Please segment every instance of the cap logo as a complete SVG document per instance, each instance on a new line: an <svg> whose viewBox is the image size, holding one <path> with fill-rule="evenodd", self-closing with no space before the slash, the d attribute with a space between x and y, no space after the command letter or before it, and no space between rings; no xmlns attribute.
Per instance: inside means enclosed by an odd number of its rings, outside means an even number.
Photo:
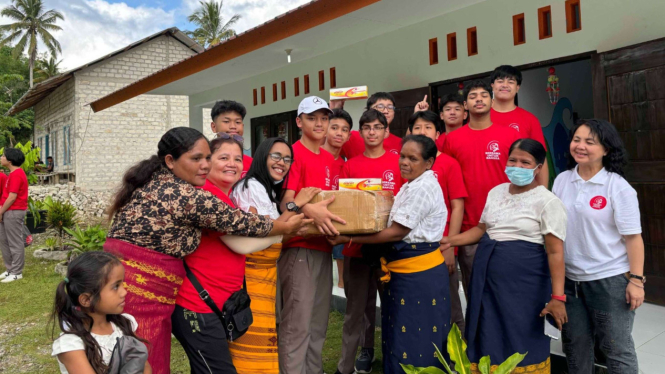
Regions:
<svg viewBox="0 0 665 374"><path fill-rule="evenodd" d="M317 97L314 97L313 99L313 103L316 104L322 104L321 100Z"/></svg>

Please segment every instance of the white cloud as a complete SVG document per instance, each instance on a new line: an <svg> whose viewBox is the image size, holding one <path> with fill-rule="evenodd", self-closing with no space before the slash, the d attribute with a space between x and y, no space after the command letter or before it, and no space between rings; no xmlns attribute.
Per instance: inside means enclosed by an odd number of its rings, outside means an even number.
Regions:
<svg viewBox="0 0 665 374"><path fill-rule="evenodd" d="M53 34L62 46L61 67L68 69L76 68L164 29L177 25L182 29L192 28L185 19L199 6L199 0L166 0L170 2L181 2L177 8L167 11L158 7L142 5L134 7L121 2L112 3L104 0L49 0L45 2L45 8L59 10L66 19L57 23L64 29ZM227 20L235 14L241 14L241 18L234 27L237 33L241 33L301 5L308 3L311 0L224 0L223 14ZM0 9L8 6L12 0L0 0ZM0 18L0 24L6 24L11 21L5 18ZM46 52L45 46L39 45L39 52Z"/></svg>
<svg viewBox="0 0 665 374"><path fill-rule="evenodd" d="M57 23L64 30L53 33L62 46L62 66L67 69L71 69L87 63L134 42L166 28L173 26L175 22L175 11L165 11L159 8L153 8L144 6L132 7L124 3L112 3L102 0L50 0L45 4L47 9L54 9L60 11L66 19ZM10 0L0 0L0 8L9 5ZM43 45L38 46L40 52L46 51ZM5 24L10 21L3 17L0 21Z"/></svg>

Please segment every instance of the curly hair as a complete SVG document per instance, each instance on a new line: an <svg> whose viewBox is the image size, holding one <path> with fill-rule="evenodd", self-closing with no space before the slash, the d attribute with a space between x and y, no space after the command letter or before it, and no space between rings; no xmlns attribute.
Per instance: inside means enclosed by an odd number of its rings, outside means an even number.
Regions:
<svg viewBox="0 0 665 374"><path fill-rule="evenodd" d="M615 126L606 120L600 119L580 119L570 131L571 141L575 133L581 126L585 126L589 128L590 134L596 137L607 153L602 159L603 167L609 172L615 173L623 177L624 175L624 169L628 163L628 156L622 140ZM569 151L568 156L568 170L573 169L577 164Z"/></svg>

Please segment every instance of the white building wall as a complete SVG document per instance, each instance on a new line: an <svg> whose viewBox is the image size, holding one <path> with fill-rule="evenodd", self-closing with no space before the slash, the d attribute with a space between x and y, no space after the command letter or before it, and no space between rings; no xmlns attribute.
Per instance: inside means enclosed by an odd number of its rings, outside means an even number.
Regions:
<svg viewBox="0 0 665 374"><path fill-rule="evenodd" d="M75 89L74 80L72 79L63 84L45 99L40 102L34 107L35 117L35 129L34 133L35 145L41 148L40 158L45 162L48 155L54 157L56 171L65 172L74 172L74 153L72 150L70 159L65 157L67 146L71 149L74 145L75 103ZM71 128L71 139L68 144L65 135L65 131L67 127ZM46 138L47 133L49 135L48 140L49 144L47 155Z"/></svg>
<svg viewBox="0 0 665 374"><path fill-rule="evenodd" d="M248 147L251 135L249 130L251 118L294 110L304 96L303 75L310 74L310 94L328 98L330 67L336 67L337 87L368 85L371 93L379 91L397 91L427 86L429 83L487 72L502 64L520 65L593 51L601 52L659 38L665 36L665 23L661 20L665 11L665 0L644 0L629 2L618 0L581 0L582 31L566 33L565 0L491 0L477 4L346 47L303 61L298 61L295 56L292 65L276 60L274 70L190 96L190 118L193 127L202 123L206 127L207 119L199 117L203 107L211 107L216 99L232 99L244 103L248 108L245 137ZM537 9L551 4L553 37L541 40L538 36ZM513 46L512 16L525 12L526 44ZM466 29L477 26L478 55L467 56ZM456 32L458 57L455 61L447 61L446 34ZM272 84L286 81L287 92L286 99L272 102ZM438 38L439 64L429 65L429 38ZM360 118L365 101L351 101L345 107L355 119ZM266 103L253 106L253 89L259 89L259 103L261 86L266 88ZM318 91L318 73L321 69L325 71L326 85L323 91ZM293 79L300 76L300 97L294 97Z"/></svg>

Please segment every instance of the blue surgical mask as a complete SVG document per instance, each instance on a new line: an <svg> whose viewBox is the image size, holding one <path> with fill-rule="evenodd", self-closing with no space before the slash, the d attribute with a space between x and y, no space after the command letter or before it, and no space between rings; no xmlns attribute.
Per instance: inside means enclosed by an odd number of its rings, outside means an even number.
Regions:
<svg viewBox="0 0 665 374"><path fill-rule="evenodd" d="M532 169L523 168L519 167L506 167L505 172L511 183L512 183L518 186L526 186L532 183L535 177L535 171L538 166L536 168Z"/></svg>

